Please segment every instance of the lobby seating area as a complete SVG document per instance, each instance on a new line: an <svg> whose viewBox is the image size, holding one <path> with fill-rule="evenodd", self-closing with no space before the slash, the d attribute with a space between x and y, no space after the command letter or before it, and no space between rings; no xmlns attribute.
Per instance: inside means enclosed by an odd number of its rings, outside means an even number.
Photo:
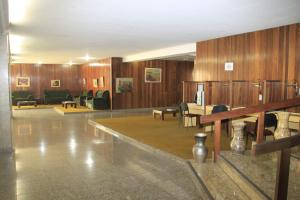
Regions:
<svg viewBox="0 0 300 200"><path fill-rule="evenodd" d="M254 0L245 2L235 1L137 1L106 1L88 0L84 1L54 0L35 1L29 0L0 0L0 200L205 200L300 200L300 0Z"/></svg>
<svg viewBox="0 0 300 200"><path fill-rule="evenodd" d="M109 91L105 90L98 90L95 92L95 96L93 96L93 90L86 91L86 90L82 92L82 95L78 96L72 96L69 90L44 90L44 98L40 99L33 96L32 92L28 91L16 91L12 92L12 101L13 109L17 110L26 109L37 109L54 108L61 113L69 113L69 114L90 112L96 110L110 110L110 102ZM76 106L64 106L68 104Z"/></svg>

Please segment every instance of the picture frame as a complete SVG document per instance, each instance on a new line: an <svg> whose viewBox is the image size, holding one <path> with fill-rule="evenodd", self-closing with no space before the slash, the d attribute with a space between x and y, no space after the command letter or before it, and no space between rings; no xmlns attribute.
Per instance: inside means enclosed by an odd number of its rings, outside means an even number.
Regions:
<svg viewBox="0 0 300 200"><path fill-rule="evenodd" d="M51 87L61 87L60 80L51 80Z"/></svg>
<svg viewBox="0 0 300 200"><path fill-rule="evenodd" d="M103 76L99 78L99 87L102 87L102 89L105 85L104 78Z"/></svg>
<svg viewBox="0 0 300 200"><path fill-rule="evenodd" d="M224 65L224 70L227 71L233 71L234 65L234 63L232 62L226 62Z"/></svg>
<svg viewBox="0 0 300 200"><path fill-rule="evenodd" d="M93 86L94 88L98 88L98 79L92 79Z"/></svg>
<svg viewBox="0 0 300 200"><path fill-rule="evenodd" d="M133 91L133 78L129 77L124 77L126 78L116 78L116 93L128 93Z"/></svg>
<svg viewBox="0 0 300 200"><path fill-rule="evenodd" d="M16 87L30 87L30 77L17 77L16 80Z"/></svg>
<svg viewBox="0 0 300 200"><path fill-rule="evenodd" d="M161 81L161 72L162 72L161 68L145 68L145 82L148 83L160 83Z"/></svg>

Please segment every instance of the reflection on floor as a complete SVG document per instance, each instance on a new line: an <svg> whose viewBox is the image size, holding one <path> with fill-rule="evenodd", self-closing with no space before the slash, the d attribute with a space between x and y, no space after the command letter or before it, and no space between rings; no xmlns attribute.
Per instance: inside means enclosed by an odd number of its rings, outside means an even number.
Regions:
<svg viewBox="0 0 300 200"><path fill-rule="evenodd" d="M68 116L62 116L49 109L41 110L24 110L14 111L14 117L13 124L15 148L15 157L8 155L0 155L0 199L17 199L21 200L28 199L32 200L43 199L155 199L207 199L207 197L192 180L189 169L181 163L157 154L152 154L122 141L87 124L88 119L129 115L123 112L96 114L83 114ZM143 115L149 113L131 113L130 115Z"/></svg>

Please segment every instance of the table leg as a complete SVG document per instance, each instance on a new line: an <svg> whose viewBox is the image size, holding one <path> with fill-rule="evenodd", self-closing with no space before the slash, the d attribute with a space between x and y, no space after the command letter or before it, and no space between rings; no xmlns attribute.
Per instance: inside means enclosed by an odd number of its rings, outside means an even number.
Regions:
<svg viewBox="0 0 300 200"><path fill-rule="evenodd" d="M196 127L198 124L198 128L201 128L200 117L202 116L198 115L196 118Z"/></svg>
<svg viewBox="0 0 300 200"><path fill-rule="evenodd" d="M75 102L74 107L75 108L77 108L77 104Z"/></svg>
<svg viewBox="0 0 300 200"><path fill-rule="evenodd" d="M164 120L164 113L161 113L161 120Z"/></svg>
<svg viewBox="0 0 300 200"><path fill-rule="evenodd" d="M173 117L176 117L176 112L174 112L173 115Z"/></svg>

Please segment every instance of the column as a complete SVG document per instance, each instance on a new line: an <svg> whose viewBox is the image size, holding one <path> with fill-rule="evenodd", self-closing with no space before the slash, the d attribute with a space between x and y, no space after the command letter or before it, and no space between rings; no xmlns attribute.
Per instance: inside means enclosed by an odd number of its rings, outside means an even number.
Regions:
<svg viewBox="0 0 300 200"><path fill-rule="evenodd" d="M9 56L8 51L7 34L1 34L0 37L0 152L11 152L13 151L12 140L12 135L11 121L12 114L11 116L10 95L10 91L9 70Z"/></svg>

